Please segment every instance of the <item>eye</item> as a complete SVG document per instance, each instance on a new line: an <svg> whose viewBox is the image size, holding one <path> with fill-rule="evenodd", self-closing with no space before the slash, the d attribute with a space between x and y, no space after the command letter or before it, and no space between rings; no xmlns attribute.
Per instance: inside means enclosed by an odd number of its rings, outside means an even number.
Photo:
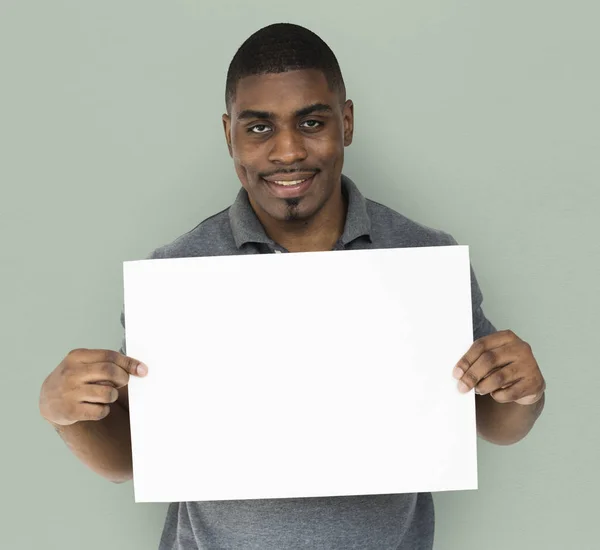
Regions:
<svg viewBox="0 0 600 550"><path fill-rule="evenodd" d="M308 126L309 129L313 129L318 128L318 127L323 125L323 123L319 121L313 119L305 121L302 124L312 123Z"/></svg>
<svg viewBox="0 0 600 550"><path fill-rule="evenodd" d="M263 130L270 128L266 125L262 124L258 124L248 128L248 132L258 134L262 134L267 133Z"/></svg>

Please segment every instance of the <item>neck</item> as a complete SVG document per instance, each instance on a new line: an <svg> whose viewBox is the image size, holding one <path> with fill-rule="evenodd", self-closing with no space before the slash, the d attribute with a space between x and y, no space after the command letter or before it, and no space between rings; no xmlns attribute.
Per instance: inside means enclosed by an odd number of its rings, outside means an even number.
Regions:
<svg viewBox="0 0 600 550"><path fill-rule="evenodd" d="M347 209L347 202L339 186L328 202L310 219L302 220L280 221L268 218L264 214L256 212L267 234L272 240L291 252L330 251L342 235L344 229Z"/></svg>

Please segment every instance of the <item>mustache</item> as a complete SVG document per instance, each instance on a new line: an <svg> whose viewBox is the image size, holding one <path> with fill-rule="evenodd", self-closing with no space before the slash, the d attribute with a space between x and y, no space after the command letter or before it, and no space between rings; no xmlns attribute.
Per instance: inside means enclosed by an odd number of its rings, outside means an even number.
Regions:
<svg viewBox="0 0 600 550"><path fill-rule="evenodd" d="M298 173L307 174L305 173L316 174L321 171L318 169L309 169L293 168L295 169L281 170L281 169L274 172L264 172L257 174L262 178L273 177L283 175L288 175Z"/></svg>

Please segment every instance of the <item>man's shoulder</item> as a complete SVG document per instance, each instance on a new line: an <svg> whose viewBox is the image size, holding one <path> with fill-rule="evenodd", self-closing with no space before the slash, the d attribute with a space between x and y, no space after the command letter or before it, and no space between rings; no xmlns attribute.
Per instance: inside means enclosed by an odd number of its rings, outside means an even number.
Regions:
<svg viewBox="0 0 600 550"><path fill-rule="evenodd" d="M366 199L366 205L371 224L371 234L373 242L378 246L385 247L407 247L453 245L457 243L449 233L420 223L389 207L370 199ZM177 258L201 256L210 256L234 254L237 250L231 227L229 213L231 206L205 219L192 229L169 243L156 248L149 257L154 259L163 258Z"/></svg>
<svg viewBox="0 0 600 550"><path fill-rule="evenodd" d="M192 229L169 243L155 249L149 257L153 259L168 258L179 258L201 256L211 256L231 254L236 247L230 224L229 213L230 207L227 208L205 219Z"/></svg>
<svg viewBox="0 0 600 550"><path fill-rule="evenodd" d="M366 199L367 209L371 223L371 231L373 242L385 247L407 247L457 245L452 235L442 230L422 224L387 206L370 199Z"/></svg>

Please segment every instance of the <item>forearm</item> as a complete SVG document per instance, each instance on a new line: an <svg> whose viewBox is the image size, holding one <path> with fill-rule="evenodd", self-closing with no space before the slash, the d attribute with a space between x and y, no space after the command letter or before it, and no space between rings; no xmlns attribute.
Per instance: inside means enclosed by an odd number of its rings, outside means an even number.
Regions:
<svg viewBox="0 0 600 550"><path fill-rule="evenodd" d="M540 400L531 405L521 405L515 402L507 403L497 403L490 395L476 396L477 431L482 438L499 445L509 445L517 442L524 438L530 431L544 408L545 398L545 393Z"/></svg>
<svg viewBox="0 0 600 550"><path fill-rule="evenodd" d="M51 423L72 452L85 464L95 472L105 478L116 483L127 481L132 478L131 440L128 412L116 401L111 406L111 412L107 417L99 421L80 421L68 426L60 426Z"/></svg>

